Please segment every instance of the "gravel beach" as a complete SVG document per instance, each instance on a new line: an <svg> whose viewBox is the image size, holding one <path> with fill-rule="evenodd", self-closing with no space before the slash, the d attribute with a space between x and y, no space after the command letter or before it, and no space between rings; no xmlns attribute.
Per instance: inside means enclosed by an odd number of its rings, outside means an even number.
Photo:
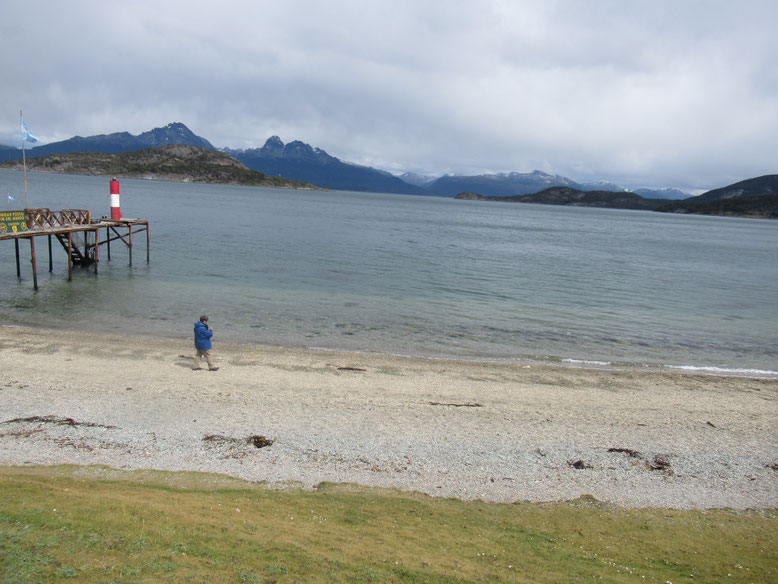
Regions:
<svg viewBox="0 0 778 584"><path fill-rule="evenodd" d="M193 371L191 339L132 338L79 332L3 327L0 351L0 465L102 465L122 469L183 470L225 474L251 481L315 488L320 482L341 482L418 491L435 496L503 502L567 500L586 494L625 507L711 508L778 508L778 380L644 371L621 371L444 360L214 343L219 371Z"/></svg>

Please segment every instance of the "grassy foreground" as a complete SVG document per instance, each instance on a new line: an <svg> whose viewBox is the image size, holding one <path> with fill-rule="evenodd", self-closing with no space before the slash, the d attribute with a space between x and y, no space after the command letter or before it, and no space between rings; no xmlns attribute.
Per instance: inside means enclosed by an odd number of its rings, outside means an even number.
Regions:
<svg viewBox="0 0 778 584"><path fill-rule="evenodd" d="M778 510L740 513L724 511L629 510L606 505L586 497L565 503L505 505L432 498L422 495L349 486L323 485L315 493L299 489L275 490L220 476L146 471L125 472L96 467L0 467L0 582L451 582L688 582L778 582Z"/></svg>

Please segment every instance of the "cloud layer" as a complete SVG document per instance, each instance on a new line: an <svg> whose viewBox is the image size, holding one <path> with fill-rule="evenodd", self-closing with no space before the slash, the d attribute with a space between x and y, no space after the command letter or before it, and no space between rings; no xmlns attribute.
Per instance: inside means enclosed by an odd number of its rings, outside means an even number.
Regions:
<svg viewBox="0 0 778 584"><path fill-rule="evenodd" d="M0 37L3 54L0 94L0 140L17 140L18 110L23 107L29 128L44 142L125 130L136 134L178 120L217 146L255 147L276 133L285 141L301 139L340 158L382 168L435 174L543 170L581 180L612 180L628 186L676 186L689 189L712 188L754 176L778 172L778 36L774 33L778 4L770 0L627 3L615 0L569 1L313 1L205 2L198 0L139 1L122 3L83 1L5 5Z"/></svg>

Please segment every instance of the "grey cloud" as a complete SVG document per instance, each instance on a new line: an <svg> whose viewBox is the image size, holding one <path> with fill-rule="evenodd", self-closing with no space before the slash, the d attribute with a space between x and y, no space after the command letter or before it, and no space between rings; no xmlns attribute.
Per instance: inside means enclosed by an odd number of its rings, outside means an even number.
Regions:
<svg viewBox="0 0 778 584"><path fill-rule="evenodd" d="M85 1L5 6L0 42L4 54L19 57L2 61L0 139L15 136L20 106L31 128L45 141L124 130L136 133L179 120L218 146L260 147L271 134L306 141L343 159L392 169L431 172L527 171L537 168L583 180L608 179L642 185L704 188L775 171L778 118L776 58L778 46L772 23L778 20L778 4L756 0L735 3L716 1L629 3L615 1L363 2L334 0L327 3L300 0L220 3L173 0L159 3L143 0L126 4Z"/></svg>

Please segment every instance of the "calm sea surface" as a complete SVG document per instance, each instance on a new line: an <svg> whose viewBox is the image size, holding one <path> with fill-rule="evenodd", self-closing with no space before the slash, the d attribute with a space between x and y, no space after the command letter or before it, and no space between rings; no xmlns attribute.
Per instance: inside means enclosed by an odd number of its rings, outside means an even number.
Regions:
<svg viewBox="0 0 778 584"><path fill-rule="evenodd" d="M0 242L0 315L5 323L170 337L190 338L192 324L202 312L210 315L216 340L432 356L603 364L633 367L685 367L778 375L778 221L671 215L645 212L463 201L442 198L346 192L310 192L162 182L122 179L121 205L124 215L151 221L151 263L145 263L145 234L135 240L133 268L129 268L127 250L118 242L112 243L112 262L102 250L98 277L89 269L75 269L73 281L68 283L66 253L55 241L53 274L49 274L45 238L36 240L40 291L33 293L28 242L21 241L22 281L17 280L13 242ZM90 209L95 217L109 213L109 181L103 178L29 173L29 206ZM23 174L0 170L0 199L4 209L24 208Z"/></svg>

